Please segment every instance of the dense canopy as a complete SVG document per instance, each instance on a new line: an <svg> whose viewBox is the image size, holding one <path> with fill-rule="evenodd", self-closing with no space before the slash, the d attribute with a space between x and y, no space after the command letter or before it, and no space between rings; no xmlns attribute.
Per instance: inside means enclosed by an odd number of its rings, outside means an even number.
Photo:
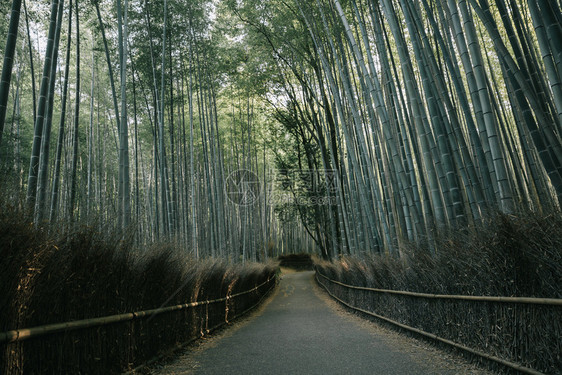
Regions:
<svg viewBox="0 0 562 375"><path fill-rule="evenodd" d="M258 260L292 249L315 252L328 258L343 254L384 253L399 255L403 241L431 243L441 228L472 228L496 211L513 214L526 210L541 212L559 209L562 192L562 6L560 1L488 0L168 0L158 1L134 0L15 0L0 3L0 54L4 57L0 87L0 181L3 197L31 209L37 226L45 222L107 224L126 231L132 228L139 243L161 240L176 241L195 256Z"/></svg>

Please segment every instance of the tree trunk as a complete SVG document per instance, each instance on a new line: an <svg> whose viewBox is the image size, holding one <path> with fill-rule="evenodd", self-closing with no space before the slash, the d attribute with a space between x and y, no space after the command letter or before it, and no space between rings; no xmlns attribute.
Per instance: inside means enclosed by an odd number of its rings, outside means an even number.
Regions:
<svg viewBox="0 0 562 375"><path fill-rule="evenodd" d="M48 92L50 84L51 61L53 53L55 35L56 31L57 16L59 0L53 0L51 6L51 12L46 50L38 106L34 129L34 135L31 153L29 172L28 176L27 197L27 206L30 211L35 208L37 188L37 182L39 169L39 161L41 145L47 100Z"/></svg>
<svg viewBox="0 0 562 375"><path fill-rule="evenodd" d="M60 184L60 173L61 167L62 151L64 144L65 125L66 117L67 99L69 75L70 64L70 60L72 20L72 11L73 9L72 0L70 0L69 3L68 29L65 64L65 70L64 77L60 119L57 145L55 161L55 167L52 180L51 196L50 213L49 218L52 223L56 218L58 210L58 203Z"/></svg>
<svg viewBox="0 0 562 375"><path fill-rule="evenodd" d="M73 150L72 157L70 191L70 198L67 206L69 217L72 219L74 215L76 195L77 191L77 170L79 146L79 136L80 104L81 97L80 88L80 43L79 6L78 0L76 0L75 4L76 36L76 92L74 114L74 128L72 146Z"/></svg>

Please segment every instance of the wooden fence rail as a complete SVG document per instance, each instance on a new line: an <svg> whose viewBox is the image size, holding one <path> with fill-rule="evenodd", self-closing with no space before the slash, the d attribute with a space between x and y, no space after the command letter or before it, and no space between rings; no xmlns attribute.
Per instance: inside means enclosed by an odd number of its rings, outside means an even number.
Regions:
<svg viewBox="0 0 562 375"><path fill-rule="evenodd" d="M514 297L478 296L456 295L448 295L432 294L383 289L363 287L346 284L329 278L316 270L316 280L320 286L324 288L330 296L346 306L352 309L376 318L406 330L454 347L461 350L497 363L522 373L534 375L540 375L544 373L526 366L486 353L482 351L420 329L380 314L353 305L349 302L339 297L324 283L319 280L324 279L330 283L344 288L350 290L357 290L385 295L395 295L434 300L459 300L475 302L482 302L506 304L538 305L539 306L551 306L556 309L562 305L562 299L546 298Z"/></svg>
<svg viewBox="0 0 562 375"><path fill-rule="evenodd" d="M184 304L168 306L154 309L95 318L45 325L35 327L12 330L0 333L0 344L4 344L16 342L60 332L65 332L107 325L121 322L125 322L138 319L143 319L158 314L184 310L198 306L224 302L255 291L274 280L275 276L269 278L264 282L251 289L214 300L197 301Z"/></svg>
<svg viewBox="0 0 562 375"><path fill-rule="evenodd" d="M351 289L361 290L382 293L401 295L424 298L439 299L450 299L472 301L490 302L511 303L531 304L540 305L562 306L562 299L546 298L522 297L485 296L459 295L437 294L432 294L415 292L394 290L363 287L346 284L335 280L330 279L317 271L317 275L318 275L332 283Z"/></svg>

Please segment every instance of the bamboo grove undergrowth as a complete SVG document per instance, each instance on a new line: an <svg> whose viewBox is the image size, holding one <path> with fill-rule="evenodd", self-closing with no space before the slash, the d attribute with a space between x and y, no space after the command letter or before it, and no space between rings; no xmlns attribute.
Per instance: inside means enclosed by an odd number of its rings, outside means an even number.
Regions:
<svg viewBox="0 0 562 375"><path fill-rule="evenodd" d="M402 242L427 242L434 252L436 231L447 228L474 229L493 213L559 212L562 193L562 6L559 1L489 0L227 0L220 1L66 0L32 3L16 0L0 6L3 20L0 33L6 40L0 87L0 183L7 200L23 201L38 223L47 220L113 222L116 228L137 227L137 242L175 239L196 256L226 257L234 260L261 259L276 252L312 250L328 258L343 254L387 253L399 256ZM232 186L253 195L252 205L232 202ZM288 199L278 200L278 191L288 193Z"/></svg>

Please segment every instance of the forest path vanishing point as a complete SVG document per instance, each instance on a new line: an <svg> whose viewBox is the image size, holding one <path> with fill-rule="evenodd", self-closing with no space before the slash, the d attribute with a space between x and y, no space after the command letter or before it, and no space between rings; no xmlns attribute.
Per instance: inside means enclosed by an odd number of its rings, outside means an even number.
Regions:
<svg viewBox="0 0 562 375"><path fill-rule="evenodd" d="M284 274L276 291L263 306L243 321L190 349L176 359L154 370L154 374L162 375L209 374L379 374L452 374L488 374L488 372L470 365L458 358L431 347L424 343L397 333L349 313L330 299L316 284L313 271Z"/></svg>

